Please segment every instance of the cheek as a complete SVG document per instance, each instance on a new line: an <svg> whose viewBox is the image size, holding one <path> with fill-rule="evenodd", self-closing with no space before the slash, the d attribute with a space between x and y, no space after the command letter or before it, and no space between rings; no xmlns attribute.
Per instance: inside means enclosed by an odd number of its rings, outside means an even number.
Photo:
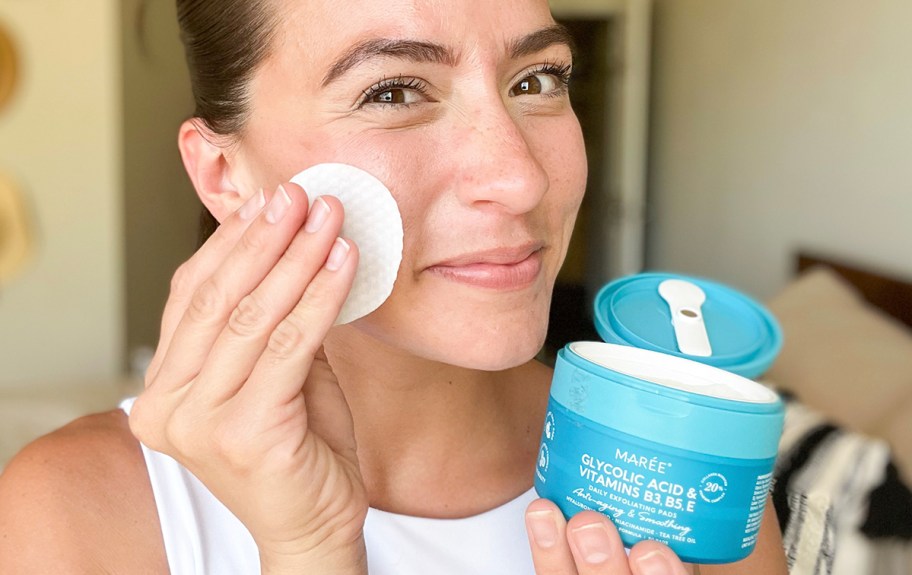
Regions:
<svg viewBox="0 0 912 575"><path fill-rule="evenodd" d="M435 146L439 145L440 134L432 134L426 129L419 128L395 132L362 133L348 139L334 150L333 160L350 163L368 171L383 182L389 188L399 207L404 229L403 271L409 259L420 251L420 245L426 235L426 228L435 210L434 205L439 195L434 191L438 188L433 183L437 169L433 164L437 153Z"/></svg>
<svg viewBox="0 0 912 575"><path fill-rule="evenodd" d="M415 208L423 195L418 192L424 188L427 160L427 143L421 135L414 132L399 132L382 134L362 134L348 139L334 151L334 160L353 164L368 171L383 182L390 190L403 212L403 216Z"/></svg>
<svg viewBox="0 0 912 575"><path fill-rule="evenodd" d="M579 123L573 115L536 127L535 133L544 135L533 140L534 152L548 175L550 183L549 194L550 209L548 210L553 226L563 230L564 234L563 240L565 244L569 242L569 238L586 188L588 169L585 147Z"/></svg>
<svg viewBox="0 0 912 575"><path fill-rule="evenodd" d="M568 195L568 200L576 196L578 205L585 190L588 168L585 147L580 126L575 116L569 115L560 122L554 122L546 132L548 137L537 139L536 144L537 155L545 164L545 168L551 179L552 188L559 190Z"/></svg>

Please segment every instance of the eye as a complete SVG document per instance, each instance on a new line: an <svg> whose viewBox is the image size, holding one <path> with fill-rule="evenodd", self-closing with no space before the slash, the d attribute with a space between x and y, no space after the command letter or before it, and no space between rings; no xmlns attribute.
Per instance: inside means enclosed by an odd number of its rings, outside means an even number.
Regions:
<svg viewBox="0 0 912 575"><path fill-rule="evenodd" d="M399 78L384 79L364 91L360 104L361 108L369 105L392 106L407 106L429 100L425 83L419 79L397 77Z"/></svg>
<svg viewBox="0 0 912 575"><path fill-rule="evenodd" d="M515 84L510 90L509 94L514 97L528 95L561 96L568 92L570 77L570 66L547 64L533 70Z"/></svg>
<svg viewBox="0 0 912 575"><path fill-rule="evenodd" d="M523 79L511 89L511 96L528 95L538 95L544 93L548 93L558 89L558 81L552 76L540 74L536 74Z"/></svg>

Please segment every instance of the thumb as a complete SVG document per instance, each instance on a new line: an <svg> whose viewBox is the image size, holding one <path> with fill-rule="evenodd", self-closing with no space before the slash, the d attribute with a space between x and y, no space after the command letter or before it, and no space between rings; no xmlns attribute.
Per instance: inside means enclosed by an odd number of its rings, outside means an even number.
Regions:
<svg viewBox="0 0 912 575"><path fill-rule="evenodd" d="M645 540L636 544L632 549L629 556L629 561L634 575L649 575L653 574L670 575L693 575L699 572L697 566L686 566L667 546L655 541Z"/></svg>
<svg viewBox="0 0 912 575"><path fill-rule="evenodd" d="M328 360L322 345L317 352L302 391L304 396L308 419L308 429L323 439L332 450L353 464L357 466L357 449L351 412L349 405Z"/></svg>

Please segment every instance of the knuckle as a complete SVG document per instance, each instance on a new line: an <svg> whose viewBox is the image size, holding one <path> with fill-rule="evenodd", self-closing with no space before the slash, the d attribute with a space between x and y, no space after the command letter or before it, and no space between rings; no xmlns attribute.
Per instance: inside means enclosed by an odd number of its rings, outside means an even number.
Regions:
<svg viewBox="0 0 912 575"><path fill-rule="evenodd" d="M209 279L201 284L194 294L190 301L187 309L187 313L191 320L202 322L209 322L219 317L225 305L225 296L213 280Z"/></svg>
<svg viewBox="0 0 912 575"><path fill-rule="evenodd" d="M314 251L308 241L301 236L296 236L288 246L282 256L283 259L290 263L298 265L303 265L309 268L319 266L318 256Z"/></svg>
<svg viewBox="0 0 912 575"><path fill-rule="evenodd" d="M228 327L231 332L237 336L246 337L258 333L264 329L268 323L269 319L268 315L264 307L256 296L250 294L241 299L234 311L230 315L228 323Z"/></svg>
<svg viewBox="0 0 912 575"><path fill-rule="evenodd" d="M167 450L175 454L186 454L186 436L178 423L173 418L168 420L163 429L163 434L164 444L170 448Z"/></svg>
<svg viewBox="0 0 912 575"><path fill-rule="evenodd" d="M185 262L179 266L171 278L170 287L170 292L173 294L183 294L190 290L189 289L191 284L191 274L189 262Z"/></svg>
<svg viewBox="0 0 912 575"><path fill-rule="evenodd" d="M243 470L255 460L255 455L247 446L247 442L236 426L228 422L222 422L215 426L208 439L209 449L228 465L237 470Z"/></svg>
<svg viewBox="0 0 912 575"><path fill-rule="evenodd" d="M198 441L196 440L198 423L200 418L191 414L186 414L187 408L185 405L180 405L173 412L166 422L163 430L166 441L168 445L173 446L174 451L180 454L188 455L199 448Z"/></svg>
<svg viewBox="0 0 912 575"><path fill-rule="evenodd" d="M305 290L302 298L296 307L296 312L306 317L319 317L320 314L325 314L328 309L332 306L334 293L329 289L325 282L325 278L318 277L309 283Z"/></svg>
<svg viewBox="0 0 912 575"><path fill-rule="evenodd" d="M242 235L239 241L239 247L241 251L259 255L267 248L268 244L266 234L258 233L256 226L252 226L247 232Z"/></svg>
<svg viewBox="0 0 912 575"><path fill-rule="evenodd" d="M277 325L271 335L267 344L268 350L275 356L281 359L290 357L300 353L301 349L308 344L308 330L294 315L290 315Z"/></svg>
<svg viewBox="0 0 912 575"><path fill-rule="evenodd" d="M147 444L147 423L145 415L145 406L141 395L134 403L131 409L128 423L131 433L141 442Z"/></svg>
<svg viewBox="0 0 912 575"><path fill-rule="evenodd" d="M150 448L158 451L162 451L166 448L158 427L158 419L156 415L156 407L153 401L150 400L148 392L145 392L136 399L130 411L130 415L128 419L128 424L131 432L138 441Z"/></svg>

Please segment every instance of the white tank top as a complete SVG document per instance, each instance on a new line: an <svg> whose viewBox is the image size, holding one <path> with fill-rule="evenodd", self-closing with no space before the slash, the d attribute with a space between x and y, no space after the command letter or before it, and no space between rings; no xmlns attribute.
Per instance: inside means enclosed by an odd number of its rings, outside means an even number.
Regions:
<svg viewBox="0 0 912 575"><path fill-rule="evenodd" d="M370 575L535 575L524 524L524 509L538 495L531 489L517 498L482 514L462 519L434 519L409 516L369 509L365 524L365 537ZM172 575L250 575L260 573L258 550L250 534L240 521L193 475L173 459L142 445L142 449L158 511L167 559ZM129 415L134 399L127 399L120 407Z"/></svg>

